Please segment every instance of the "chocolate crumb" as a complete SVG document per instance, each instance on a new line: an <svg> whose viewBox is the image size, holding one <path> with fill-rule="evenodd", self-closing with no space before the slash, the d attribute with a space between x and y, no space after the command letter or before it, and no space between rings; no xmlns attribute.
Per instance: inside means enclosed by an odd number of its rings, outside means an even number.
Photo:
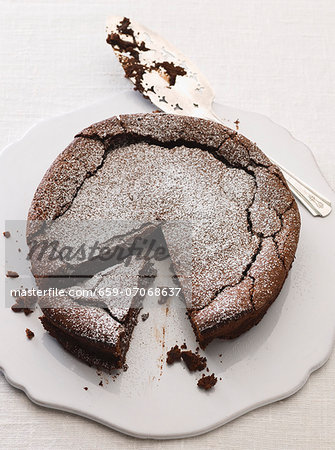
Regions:
<svg viewBox="0 0 335 450"><path fill-rule="evenodd" d="M173 63L171 62L165 61L163 62L155 62L154 69L164 69L164 71L166 75L166 80L169 84L171 86L175 85L177 75L182 76L183 76L187 74L187 73L184 68L180 67L182 66L177 66Z"/></svg>
<svg viewBox="0 0 335 450"><path fill-rule="evenodd" d="M207 376L203 375L201 376L203 377L198 380L197 384L200 389L208 390L214 387L217 382L217 378L215 376L213 372L212 374Z"/></svg>
<svg viewBox="0 0 335 450"><path fill-rule="evenodd" d="M178 346L179 345L176 345L170 349L167 353L167 357L166 361L168 365L174 364L173 363L181 360L181 351Z"/></svg>
<svg viewBox="0 0 335 450"><path fill-rule="evenodd" d="M125 17L124 17L120 23L117 27L118 31L123 34L126 35L132 36L134 35L134 31L130 28L129 27L130 23L130 19Z"/></svg>
<svg viewBox="0 0 335 450"><path fill-rule="evenodd" d="M185 342L181 345L181 349L185 349L183 350L187 349L187 346Z"/></svg>
<svg viewBox="0 0 335 450"><path fill-rule="evenodd" d="M141 315L141 318L143 322L147 320L149 317L149 313L145 313Z"/></svg>
<svg viewBox="0 0 335 450"><path fill-rule="evenodd" d="M11 270L7 271L6 276L6 277L13 278L18 278L19 276L19 274L17 272L13 271L9 271Z"/></svg>
<svg viewBox="0 0 335 450"><path fill-rule="evenodd" d="M17 298L16 296L16 301L11 307L12 311L16 313L23 312L28 316L29 315L34 312L34 308L36 304L37 300L37 296L18 296Z"/></svg>
<svg viewBox="0 0 335 450"><path fill-rule="evenodd" d="M181 353L181 357L185 363L189 371L193 372L194 371L200 371L206 368L207 361L206 357L200 357L202 356L196 354L189 350L190 351L182 351Z"/></svg>
<svg viewBox="0 0 335 450"><path fill-rule="evenodd" d="M152 111L154 112L152 113L161 113L161 110L157 109Z"/></svg>
<svg viewBox="0 0 335 450"><path fill-rule="evenodd" d="M35 337L34 331L33 333L30 329L26 328L25 333L26 331L26 335L29 340L33 339L34 335Z"/></svg>
<svg viewBox="0 0 335 450"><path fill-rule="evenodd" d="M9 231L5 231L4 233L3 231L3 235L5 238L9 238L11 235Z"/></svg>
<svg viewBox="0 0 335 450"><path fill-rule="evenodd" d="M236 127L237 132L239 130L239 126L240 122L238 118L234 123L235 123Z"/></svg>
<svg viewBox="0 0 335 450"><path fill-rule="evenodd" d="M88 387L84 386L86 387L82 388L86 391L88 390Z"/></svg>
<svg viewBox="0 0 335 450"><path fill-rule="evenodd" d="M19 306L18 307L16 302L11 308L13 312L17 313L24 312L26 316L27 316L33 313L34 311L28 308L24 308Z"/></svg>
<svg viewBox="0 0 335 450"><path fill-rule="evenodd" d="M123 366L123 370L125 373L128 369L128 365L125 363Z"/></svg>
<svg viewBox="0 0 335 450"><path fill-rule="evenodd" d="M99 386L103 386L103 382L101 380L99 383Z"/></svg>

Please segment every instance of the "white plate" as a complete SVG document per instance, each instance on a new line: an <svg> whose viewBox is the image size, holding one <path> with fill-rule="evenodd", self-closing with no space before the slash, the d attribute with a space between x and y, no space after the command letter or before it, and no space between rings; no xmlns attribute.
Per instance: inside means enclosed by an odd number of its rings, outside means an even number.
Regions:
<svg viewBox="0 0 335 450"><path fill-rule="evenodd" d="M324 219L314 218L301 207L302 229L296 260L281 294L259 325L234 341L217 341L211 344L206 352L210 369L221 379L213 390L207 393L200 391L195 384L200 374L190 374L179 364L161 369L166 350L177 341L182 344L184 337L189 345L196 346L190 326L181 310L173 310L166 316L165 309L158 310L136 328L127 360L130 369L112 381L111 377L99 376L95 370L84 365L63 350L58 343L43 331L36 312L28 318L22 314L15 314L8 308L0 308L0 366L11 384L25 391L31 400L41 405L68 411L90 418L120 431L134 436L164 439L197 435L215 428L257 407L289 396L303 386L310 374L326 361L332 349L335 326L335 306L333 290L335 247L333 236L335 225L335 213ZM6 148L0 155L0 177L2 184L0 204L0 225L4 231L4 219L25 219L34 192L42 176L50 164L72 139L75 133L92 123L120 113L144 112L155 109L136 93L126 92L66 115L37 124L19 141ZM263 116L234 109L217 104L215 109L218 114L233 123L238 117L240 121L240 132L257 142L259 147L335 202L335 196L320 173L309 149L290 135L287 131ZM4 239L0 238L1 267L4 275ZM24 331L27 326L37 335L29 342ZM3 293L4 276L0 276ZM97 385L102 378L104 387Z"/></svg>

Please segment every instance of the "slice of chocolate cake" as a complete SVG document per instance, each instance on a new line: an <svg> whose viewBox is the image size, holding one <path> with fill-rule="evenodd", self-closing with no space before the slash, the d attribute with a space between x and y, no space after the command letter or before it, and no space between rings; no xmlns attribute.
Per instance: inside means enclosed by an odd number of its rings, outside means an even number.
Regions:
<svg viewBox="0 0 335 450"><path fill-rule="evenodd" d="M142 306L142 298L137 289L147 288L152 282L156 272L151 263L144 260L138 260L134 257L125 264L116 265L97 274L88 281L76 286L65 289L65 295L58 297L45 297L40 300L40 305L44 314L41 318L42 324L47 331L60 342L63 347L78 358L89 364L109 371L123 366L134 326L136 325L138 315Z"/></svg>
<svg viewBox="0 0 335 450"><path fill-rule="evenodd" d="M44 314L40 319L44 327L65 349L78 358L88 364L109 371L113 369L122 367L129 344L131 332L122 324L118 322L104 309L80 305L71 299L62 297L58 297L52 299L52 303L55 307L51 307L49 298L41 300L41 307Z"/></svg>

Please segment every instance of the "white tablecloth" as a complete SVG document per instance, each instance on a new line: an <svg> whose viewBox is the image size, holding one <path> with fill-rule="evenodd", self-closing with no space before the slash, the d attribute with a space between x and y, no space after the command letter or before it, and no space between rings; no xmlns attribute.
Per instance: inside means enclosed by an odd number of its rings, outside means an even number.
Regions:
<svg viewBox="0 0 335 450"><path fill-rule="evenodd" d="M333 122L335 115L335 4L334 0L175 0L48 0L0 0L0 148L20 137L24 131L38 120L67 112L125 88L131 89L109 47L104 42L105 19L110 14L130 16L158 31L186 52L204 71L213 85L220 101L236 107L265 114L288 129L312 149L329 183L335 188L335 129ZM0 448L62 449L77 448L163 448L287 449L335 449L335 354L325 366L314 373L303 389L291 398L257 410L207 435L187 440L163 442L142 441L127 437L90 421L68 414L45 409L32 404L23 393L9 386L0 374Z"/></svg>

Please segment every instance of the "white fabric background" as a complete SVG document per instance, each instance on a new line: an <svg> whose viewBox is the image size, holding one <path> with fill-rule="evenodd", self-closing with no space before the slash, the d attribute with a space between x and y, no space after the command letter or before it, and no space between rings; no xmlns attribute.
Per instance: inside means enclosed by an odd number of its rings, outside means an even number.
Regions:
<svg viewBox="0 0 335 450"><path fill-rule="evenodd" d="M335 0L145 0L30 0L20 1L0 0L0 148L23 134L25 130L38 120L64 113L99 99L122 88L130 87L110 49L104 42L104 19L111 14L131 16L159 32L178 46L202 68L213 85L221 102L240 108L265 114L288 129L312 149L327 180L335 188L334 118L335 108ZM64 449L73 448L156 448L288 449L335 449L335 396L334 392L335 358L334 354L328 364L314 374L300 393L286 400L259 409L207 435L187 440L163 442L141 441L127 437L90 421L72 415L45 409L32 404L24 394L8 385L0 374L0 448Z"/></svg>

